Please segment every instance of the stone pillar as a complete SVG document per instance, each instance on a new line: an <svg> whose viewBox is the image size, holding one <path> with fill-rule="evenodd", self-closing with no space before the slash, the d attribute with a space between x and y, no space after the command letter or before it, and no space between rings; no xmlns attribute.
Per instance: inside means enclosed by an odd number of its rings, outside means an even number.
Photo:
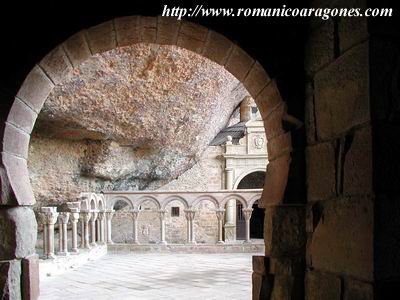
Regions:
<svg viewBox="0 0 400 300"><path fill-rule="evenodd" d="M43 244L47 247L45 248L44 249L44 258L55 258L54 251L54 225L57 221L58 214L57 209L56 207L42 207L41 210L41 218L44 225L44 229L45 233L44 238L45 236L46 240Z"/></svg>
<svg viewBox="0 0 400 300"><path fill-rule="evenodd" d="M251 242L250 235L250 221L253 209L251 208L244 208L242 209L245 220L246 232L245 241L246 243L250 243Z"/></svg>
<svg viewBox="0 0 400 300"><path fill-rule="evenodd" d="M158 213L159 213L160 223L160 244L167 244L165 237L165 222L166 210L159 210Z"/></svg>
<svg viewBox="0 0 400 300"><path fill-rule="evenodd" d="M79 209L77 208L71 208L70 211L70 217L72 228L72 245L71 252L76 253L78 252L78 248L77 241L78 243L77 223L79 219Z"/></svg>
<svg viewBox="0 0 400 300"><path fill-rule="evenodd" d="M89 240L89 222L91 218L91 212L87 211L82 211L80 214L81 221L82 225L82 242L81 247L86 249L90 249Z"/></svg>
<svg viewBox="0 0 400 300"><path fill-rule="evenodd" d="M216 210L216 214L218 221L218 238L217 242L218 244L222 244L224 243L223 238L223 225L224 215L225 209L218 209Z"/></svg>
<svg viewBox="0 0 400 300"><path fill-rule="evenodd" d="M97 211L93 211L91 212L90 225L90 232L91 230L90 239L90 245L93 246L97 246L96 241L96 221L98 216L98 212Z"/></svg>
<svg viewBox="0 0 400 300"><path fill-rule="evenodd" d="M227 202L226 207L226 211L225 215L226 219L226 222L224 226L225 230L225 241L229 242L230 241L235 241L236 239L236 199L232 199ZM228 167L225 169L226 173L226 189L228 190L232 190L233 188L233 168Z"/></svg>
<svg viewBox="0 0 400 300"><path fill-rule="evenodd" d="M187 220L188 232L188 243L191 244L196 244L195 238L194 223L194 219L196 211L192 209L187 209L189 210L185 210L185 215Z"/></svg>
<svg viewBox="0 0 400 300"><path fill-rule="evenodd" d="M112 219L115 211L113 210L109 210L107 211L106 212L107 231L107 244L114 244L112 240Z"/></svg>
<svg viewBox="0 0 400 300"><path fill-rule="evenodd" d="M98 225L98 242L101 244L105 244L105 231L104 229L105 213L106 212L102 211L98 213L98 221L97 219Z"/></svg>
<svg viewBox="0 0 400 300"><path fill-rule="evenodd" d="M100 240L100 221L99 217L100 213L99 211L96 222L96 242L98 242L99 244Z"/></svg>
<svg viewBox="0 0 400 300"><path fill-rule="evenodd" d="M59 251L56 255L64 256L68 255L68 244L67 227L70 215L70 213L68 212L60 212L58 217L59 231Z"/></svg>
<svg viewBox="0 0 400 300"><path fill-rule="evenodd" d="M133 244L139 244L138 237L138 222L139 210L135 209L131 211L133 219Z"/></svg>

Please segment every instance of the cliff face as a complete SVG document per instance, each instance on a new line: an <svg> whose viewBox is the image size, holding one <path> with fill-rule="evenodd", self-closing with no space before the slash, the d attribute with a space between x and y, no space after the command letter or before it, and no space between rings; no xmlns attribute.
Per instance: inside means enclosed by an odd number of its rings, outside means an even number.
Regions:
<svg viewBox="0 0 400 300"><path fill-rule="evenodd" d="M234 109L248 93L233 76L220 66L199 55L175 46L158 46L150 44L139 44L114 50L96 55L76 68L71 76L55 87L46 102L39 116L31 142L29 164L32 184L38 201L47 203L72 199L82 190L98 191L102 189L156 189L176 178L195 164L211 140L227 123Z"/></svg>

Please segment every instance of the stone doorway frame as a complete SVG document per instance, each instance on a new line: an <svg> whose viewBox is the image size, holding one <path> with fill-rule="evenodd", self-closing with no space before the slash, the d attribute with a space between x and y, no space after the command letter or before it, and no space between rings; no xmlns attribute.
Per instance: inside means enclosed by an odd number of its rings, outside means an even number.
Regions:
<svg viewBox="0 0 400 300"><path fill-rule="evenodd" d="M268 142L268 164L263 194L260 201L261 207L283 203L282 202L288 178L291 150L291 133L284 130L282 124L286 114L286 106L281 97L275 80L271 79L259 62L254 59L238 46L222 35L197 24L185 21L178 21L174 18L130 16L115 19L76 33L54 49L35 65L24 81L15 98L7 119L0 131L0 136L2 140L0 170L1 195L0 204L13 214L8 213L6 219L12 229L6 232L10 244L4 245L7 250L0 258L11 268L12 262L21 260L25 267L9 271L6 276L26 278L23 295L33 297L38 292L33 285L37 270L34 260L27 259L35 252L36 221L31 207L36 203L30 182L27 164L30 135L33 129L36 119L52 89L77 66L95 54L138 43L152 43L162 45L174 45L199 54L222 66L240 81L255 100L262 117ZM27 235L31 235L30 239L21 238Z"/></svg>

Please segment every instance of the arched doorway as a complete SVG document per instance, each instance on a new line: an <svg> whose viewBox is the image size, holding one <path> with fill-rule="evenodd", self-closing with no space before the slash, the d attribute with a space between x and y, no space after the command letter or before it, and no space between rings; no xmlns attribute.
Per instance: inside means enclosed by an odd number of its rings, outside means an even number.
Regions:
<svg viewBox="0 0 400 300"><path fill-rule="evenodd" d="M264 210L259 207L259 202L258 200L252 206L253 210L252 215L250 221L250 238L255 239L263 239L264 223ZM237 189L254 189L263 188L265 180L265 172L261 171L255 171L245 176L238 184ZM242 204L237 201L237 205L236 209L237 215L236 234L238 240L245 240L245 219L242 212Z"/></svg>
<svg viewBox="0 0 400 300"><path fill-rule="evenodd" d="M110 21L78 33L56 48L31 70L17 94L4 128L3 141L1 148L1 179L4 192L1 199L1 203L9 207L18 209L18 220L23 214L29 214L25 221L17 224L15 231L22 230L28 231L33 239L17 241L33 254L36 235L36 221L31 207L36 203L29 177L27 162L29 142L36 119L49 95L60 82L72 72L73 68L87 61L97 54L109 51L116 48L142 43L165 45L176 45L201 55L222 66L244 85L259 107L266 129L267 138L283 135L282 118L285 113L285 105L281 98L275 81L271 79L260 64L251 57L242 49L221 35L208 29L189 22L180 23L172 19L164 18L126 17ZM276 167L283 168L284 172L269 171L270 182L265 188L266 192L262 202L271 202L272 198L279 201L282 197L288 171L289 159L285 156L275 163ZM282 150L271 146L270 157L276 159ZM22 271L33 277L37 278L37 269ZM290 139L278 142L285 145L284 149L290 149ZM146 26L136 24L151 24Z"/></svg>

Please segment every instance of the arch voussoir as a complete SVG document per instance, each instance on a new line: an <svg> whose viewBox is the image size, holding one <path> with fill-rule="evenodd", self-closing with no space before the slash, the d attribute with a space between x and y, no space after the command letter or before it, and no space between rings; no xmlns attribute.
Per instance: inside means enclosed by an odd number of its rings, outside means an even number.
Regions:
<svg viewBox="0 0 400 300"><path fill-rule="evenodd" d="M292 148L291 137L291 132L287 132L268 140L267 146L268 152L268 158L270 162L274 160L278 157L285 153L291 152Z"/></svg>
<svg viewBox="0 0 400 300"><path fill-rule="evenodd" d="M32 132L34 125L38 115L36 111L35 111L29 106L18 98L15 98L6 122L12 124L29 134Z"/></svg>
<svg viewBox="0 0 400 300"><path fill-rule="evenodd" d="M90 50L92 54L101 53L114 49L117 46L116 41L114 26L112 21L108 21L92 27L87 30L87 37Z"/></svg>
<svg viewBox="0 0 400 300"><path fill-rule="evenodd" d="M242 49L239 46L235 45L225 65L225 68L240 81L243 82L245 78L249 72L255 61L251 56L250 56Z"/></svg>
<svg viewBox="0 0 400 300"><path fill-rule="evenodd" d="M40 61L39 65L44 71L54 84L58 84L67 78L72 71L73 67L68 58L65 52L61 46L59 46L54 49L48 54Z"/></svg>
<svg viewBox="0 0 400 300"><path fill-rule="evenodd" d="M141 41L140 32L140 23L139 16L125 16L127 17L122 17L114 19L114 23L116 35L116 41L118 46L127 46L135 43L139 43Z"/></svg>
<svg viewBox="0 0 400 300"><path fill-rule="evenodd" d="M141 16L139 19L140 27L140 41L144 43L154 43L156 42L157 34L157 18L155 17L145 17Z"/></svg>
<svg viewBox="0 0 400 300"><path fill-rule="evenodd" d="M88 45L87 40L85 36L87 31L81 31L68 38L62 45L62 46L72 65L76 67L84 61L86 60L92 55Z"/></svg>
<svg viewBox="0 0 400 300"><path fill-rule="evenodd" d="M48 96L54 87L53 83L43 71L40 67L36 65L27 76L17 94L17 98L21 99L24 102L29 106L38 114L42 108L42 107Z"/></svg>
<svg viewBox="0 0 400 300"><path fill-rule="evenodd" d="M209 32L203 51L202 55L211 60L221 65L225 65L229 57L231 52L235 45L228 39L222 35L209 29Z"/></svg>
<svg viewBox="0 0 400 300"><path fill-rule="evenodd" d="M269 76L261 65L258 61L256 61L251 68L249 72L244 81L244 85L250 94L254 96L255 98L270 81L271 80Z"/></svg>
<svg viewBox="0 0 400 300"><path fill-rule="evenodd" d="M181 47L194 52L198 53L202 53L207 38L208 32L207 28L196 24L185 21L183 21L180 27L179 33L178 35L177 46Z"/></svg>
<svg viewBox="0 0 400 300"><path fill-rule="evenodd" d="M181 25L181 21L179 21L175 18L172 18L159 16L157 19L157 35L156 42L157 44L168 45L176 45L177 43L179 31Z"/></svg>

